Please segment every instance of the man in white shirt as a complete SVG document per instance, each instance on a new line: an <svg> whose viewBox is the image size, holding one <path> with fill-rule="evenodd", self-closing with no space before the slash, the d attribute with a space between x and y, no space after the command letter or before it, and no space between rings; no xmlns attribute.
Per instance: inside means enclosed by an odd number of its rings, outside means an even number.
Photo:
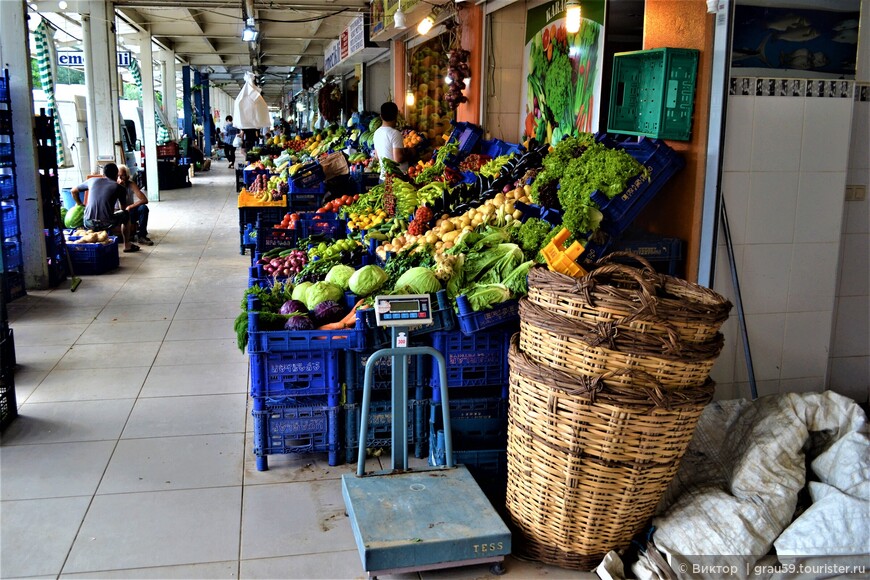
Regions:
<svg viewBox="0 0 870 580"><path fill-rule="evenodd" d="M407 173L409 153L404 147L402 134L395 127L398 116L398 106L392 102L387 102L381 105L381 113L382 125L374 132L373 139L378 160L390 159L400 164L401 170ZM381 163L380 176L382 182L385 176L385 171L383 163Z"/></svg>

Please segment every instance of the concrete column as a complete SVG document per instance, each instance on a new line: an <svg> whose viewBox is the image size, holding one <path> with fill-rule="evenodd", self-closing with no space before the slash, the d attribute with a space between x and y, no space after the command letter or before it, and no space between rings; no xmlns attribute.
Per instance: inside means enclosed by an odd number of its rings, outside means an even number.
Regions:
<svg viewBox="0 0 870 580"><path fill-rule="evenodd" d="M34 129L34 117L30 71L30 58L26 9L24 0L3 3L2 17L0 17L0 66L10 70L10 97L12 105L12 120L14 136L17 188L25 286L30 289L43 289L48 287L48 278L43 221L43 209L39 176L37 168Z"/></svg>
<svg viewBox="0 0 870 580"><path fill-rule="evenodd" d="M203 153L205 157L211 157L212 141L213 138L210 120L212 116L211 112L210 103L209 73L204 73L201 75L202 89L203 108L204 142Z"/></svg>
<svg viewBox="0 0 870 580"><path fill-rule="evenodd" d="M185 65L182 69L183 110L184 112L184 131L192 144L194 135L193 132L193 115L191 103L191 70L189 65Z"/></svg>
<svg viewBox="0 0 870 580"><path fill-rule="evenodd" d="M145 148L147 191L148 200L159 201L160 197L156 135L154 87L153 63L152 58L152 42L150 33L140 32L139 37L142 84L143 114L143 141Z"/></svg>
<svg viewBox="0 0 870 580"><path fill-rule="evenodd" d="M120 119L117 95L117 49L115 43L115 36L112 30L114 22L114 7L112 3L101 0L89 0L79 4L80 10L85 9L88 23L84 47L86 66L86 82L89 100L94 100L88 107L88 133L92 164L104 164L108 162L124 162L123 150L120 144Z"/></svg>
<svg viewBox="0 0 870 580"><path fill-rule="evenodd" d="M162 56L164 64L164 78L163 76L164 92L163 97L167 120L173 132L177 132L178 120L176 81L177 73L175 55L174 51L163 51Z"/></svg>

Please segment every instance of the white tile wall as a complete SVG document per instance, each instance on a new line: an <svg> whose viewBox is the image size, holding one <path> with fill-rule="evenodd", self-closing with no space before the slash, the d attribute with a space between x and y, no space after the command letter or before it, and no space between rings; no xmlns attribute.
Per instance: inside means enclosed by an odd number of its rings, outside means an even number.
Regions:
<svg viewBox="0 0 870 580"><path fill-rule="evenodd" d="M793 246L789 244L749 244L744 247L743 258L743 267L739 271L741 291L745 310L748 314L783 313L787 311L790 271Z"/></svg>
<svg viewBox="0 0 870 580"><path fill-rule="evenodd" d="M833 303L835 294L839 244L835 243L793 244L793 253L790 267L790 271L787 312L799 312L816 311L822 307L829 309Z"/></svg>
<svg viewBox="0 0 870 580"><path fill-rule="evenodd" d="M803 125L799 121L804 117L804 98L784 97L756 97L754 111L751 169L755 172L782 171L797 171L800 166L801 142Z"/></svg>
<svg viewBox="0 0 870 580"><path fill-rule="evenodd" d="M829 356L829 347L831 340L832 310L814 312L790 312L786 314L785 334L784 335L781 379L806 378L810 377L818 379L820 385L824 385Z"/></svg>
<svg viewBox="0 0 870 580"><path fill-rule="evenodd" d="M828 385L830 389L864 403L870 400L870 350L868 346L870 331L868 307L870 300L870 214L870 199L859 201L847 201L845 206L842 230L841 253L833 345ZM854 102L853 108L847 184L870 186L870 102Z"/></svg>
<svg viewBox="0 0 870 580"><path fill-rule="evenodd" d="M766 244L791 243L794 238L799 175L796 171L782 171L760 172L752 172L746 222L746 234L745 243L759 243Z"/></svg>
<svg viewBox="0 0 870 580"><path fill-rule="evenodd" d="M843 203L846 181L846 172L813 172L800 172L796 216L796 222L794 226L794 242L836 242L840 240L843 216Z"/></svg>
<svg viewBox="0 0 870 580"><path fill-rule="evenodd" d="M753 134L753 122L755 101L756 97L752 96L733 96L729 98L727 114L728 122L725 140L724 172L746 172L751 169Z"/></svg>
<svg viewBox="0 0 870 580"><path fill-rule="evenodd" d="M850 143L844 136L850 135L853 99L827 98L807 98L805 103L800 166L801 171L845 171L848 164Z"/></svg>
<svg viewBox="0 0 870 580"><path fill-rule="evenodd" d="M867 221L866 205L849 206L844 217L846 175L852 180L856 147L851 108L865 105L846 98L729 96L722 189L729 214L758 390L760 395L791 391L800 392L823 389L829 376L840 384L851 373L866 372L867 365L851 358L831 368L831 357L856 357L868 355L867 322ZM725 326L726 344L713 372L718 397L748 395L748 378L735 313ZM733 297L725 249L719 245L714 287L728 297ZM849 272L838 272L841 252ZM843 240L843 230L856 232L854 239ZM838 279L841 283L839 307L835 313ZM859 155L865 167L870 164L867 154Z"/></svg>
<svg viewBox="0 0 870 580"><path fill-rule="evenodd" d="M721 188L727 202L726 208L733 244L745 244L746 236L747 213L750 195L750 173L746 171L725 171L722 176ZM724 237L720 235L719 241L724 243Z"/></svg>

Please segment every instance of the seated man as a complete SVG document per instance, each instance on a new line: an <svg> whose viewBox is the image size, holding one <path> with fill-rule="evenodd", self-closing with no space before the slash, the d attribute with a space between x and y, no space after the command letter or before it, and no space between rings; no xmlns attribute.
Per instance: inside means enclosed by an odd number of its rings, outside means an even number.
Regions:
<svg viewBox="0 0 870 580"><path fill-rule="evenodd" d="M119 173L117 183L127 189L127 204L125 209L129 212L130 219L126 235L133 241L149 246L153 246L153 241L149 239L147 232L147 225L149 213L148 200L136 183L131 179L129 169L126 165L120 165L118 169Z"/></svg>
<svg viewBox="0 0 870 580"><path fill-rule="evenodd" d="M71 194L77 205L83 205L79 193L84 191L88 192L84 215L84 226L89 229L96 230L111 230L117 235L121 236L124 241L124 253L135 252L140 250L124 232L124 227L129 221L129 213L125 210L127 193L126 189L117 183L118 175L118 168L116 164L110 163L103 168L103 177L94 178L71 189ZM122 209L116 212L116 206Z"/></svg>

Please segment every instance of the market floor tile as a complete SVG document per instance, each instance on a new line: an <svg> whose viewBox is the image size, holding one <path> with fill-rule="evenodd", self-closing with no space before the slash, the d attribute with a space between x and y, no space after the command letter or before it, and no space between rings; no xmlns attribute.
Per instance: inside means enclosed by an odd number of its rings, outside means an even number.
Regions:
<svg viewBox="0 0 870 580"><path fill-rule="evenodd" d="M329 467L326 454L269 456L269 471L257 471L254 456L247 356L237 349L233 325L247 281L251 257L238 253L238 215L233 171L216 168L195 178L191 188L161 192L161 201L150 203L150 236L156 245L120 257L120 268L102 276L84 276L77 292L70 292L69 279L56 289L32 292L8 306L16 339L16 392L21 414L0 437L2 548L0 577L105 578L365 578L341 497L340 476L355 471L355 463ZM575 572L509 559L507 577L534 578L584 577ZM490 578L488 567L381 578ZM391 460L388 456L367 459L366 471L384 470ZM412 466L425 465L425 460L410 459Z"/></svg>
<svg viewBox="0 0 870 580"><path fill-rule="evenodd" d="M63 570L65 572L84 572L222 561L229 555L237 555L239 542L239 514L242 491L241 486L203 489L100 495L94 497Z"/></svg>

